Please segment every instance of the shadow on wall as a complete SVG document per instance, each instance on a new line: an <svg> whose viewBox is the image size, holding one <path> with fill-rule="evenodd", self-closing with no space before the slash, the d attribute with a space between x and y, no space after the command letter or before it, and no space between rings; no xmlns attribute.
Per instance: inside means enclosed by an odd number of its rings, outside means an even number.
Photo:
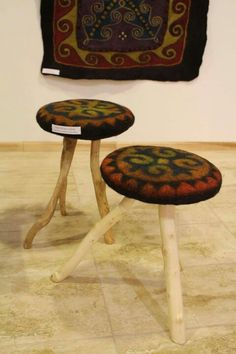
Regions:
<svg viewBox="0 0 236 354"><path fill-rule="evenodd" d="M72 98L78 98L78 96L85 98L91 98L91 94L95 98L104 94L114 95L115 96L120 93L124 94L126 92L130 91L136 84L132 81L123 81L101 80L76 80L57 77L49 76L44 76L40 74L39 78L40 84L46 87L50 90L53 90L53 88L57 87L57 90L60 90L68 96L68 94Z"/></svg>

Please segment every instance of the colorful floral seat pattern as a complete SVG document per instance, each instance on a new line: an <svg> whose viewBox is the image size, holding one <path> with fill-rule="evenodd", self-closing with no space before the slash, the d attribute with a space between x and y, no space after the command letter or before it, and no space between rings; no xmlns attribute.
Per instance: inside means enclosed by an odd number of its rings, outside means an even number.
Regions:
<svg viewBox="0 0 236 354"><path fill-rule="evenodd" d="M73 138L85 140L97 140L121 134L134 124L134 117L131 111L125 107L111 102L99 100L80 99L78 100L69 100L50 103L40 108L37 114L37 121L41 128L51 133L63 136L67 136Z"/></svg>
<svg viewBox="0 0 236 354"><path fill-rule="evenodd" d="M208 199L217 194L221 187L222 179L220 171L211 163L205 159L195 154L188 152L167 147L143 146L133 146L119 149L109 154L103 161L101 165L101 172L105 181L112 189L125 196L149 203L164 204L174 204L174 205L194 203Z"/></svg>

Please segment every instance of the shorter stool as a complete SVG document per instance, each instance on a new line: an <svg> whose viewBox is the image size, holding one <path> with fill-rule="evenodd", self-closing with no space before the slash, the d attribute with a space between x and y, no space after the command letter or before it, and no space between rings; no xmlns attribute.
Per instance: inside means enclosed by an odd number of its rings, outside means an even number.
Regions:
<svg viewBox="0 0 236 354"><path fill-rule="evenodd" d="M103 161L101 165L101 172L104 180L112 189L125 196L117 207L96 224L83 240L75 253L59 272L54 273L51 277L53 281L58 282L66 278L75 268L91 245L104 233L117 222L118 222L135 200L159 205L159 214L162 243L162 252L164 260L164 264L169 314L169 324L171 339L179 344L185 343L185 330L179 260L174 217L175 205L190 204L199 202L211 198L220 190L222 179L220 171L211 163L198 155L188 152L171 148L150 146L132 146L119 149L109 154Z"/></svg>
<svg viewBox="0 0 236 354"><path fill-rule="evenodd" d="M77 140L91 140L90 165L98 207L101 217L105 216L109 212L109 208L105 191L105 184L101 178L99 158L100 142L102 139L118 135L127 130L134 122L134 117L131 111L127 108L115 103L101 100L79 99L77 100L69 100L50 103L40 108L36 117L40 127L50 133L56 134L64 137L63 148L61 158L61 168L59 177L54 191L46 209L39 219L33 225L28 232L24 244L24 248L31 248L33 240L39 230L40 230L49 223L54 213L58 200L60 204L60 210L62 215L66 215L66 200L67 178L70 168L76 146ZM114 242L110 229L104 236L105 242L110 244Z"/></svg>

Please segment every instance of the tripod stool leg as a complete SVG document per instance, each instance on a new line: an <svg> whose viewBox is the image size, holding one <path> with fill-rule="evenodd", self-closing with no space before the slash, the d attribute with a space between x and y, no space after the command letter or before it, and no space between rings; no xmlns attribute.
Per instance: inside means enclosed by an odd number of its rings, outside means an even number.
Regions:
<svg viewBox="0 0 236 354"><path fill-rule="evenodd" d="M31 248L33 240L39 230L40 230L49 223L54 213L56 206L57 202L64 184L67 178L73 157L77 141L77 140L69 138L64 138L63 142L63 146L62 159L61 168L58 180L55 188L51 198L48 204L46 209L40 217L32 226L28 232L25 239L24 244L24 248Z"/></svg>
<svg viewBox="0 0 236 354"><path fill-rule="evenodd" d="M101 218L108 214L109 212L109 207L106 195L106 185L101 176L100 169L99 156L100 150L100 146L101 140L91 141L90 163L91 173L92 175L95 192L98 207ZM104 234L104 239L107 244L113 244L114 242L113 234L111 229Z"/></svg>
<svg viewBox="0 0 236 354"><path fill-rule="evenodd" d="M80 262L83 257L89 249L93 243L95 243L102 235L122 218L123 214L127 213L127 210L134 204L135 200L124 197L118 206L110 212L93 227L83 240L74 254L67 262L60 271L53 273L50 279L55 282L59 282L63 280L69 276L77 266Z"/></svg>
<svg viewBox="0 0 236 354"><path fill-rule="evenodd" d="M169 315L169 323L171 339L178 344L182 344L186 342L185 335L185 329L183 309L182 289L181 285L180 272L180 266L178 252L178 247L175 226L174 215L175 207L171 205L159 205L159 213L161 233L162 241L162 249L164 261L165 275L167 292L167 296Z"/></svg>
<svg viewBox="0 0 236 354"><path fill-rule="evenodd" d="M61 188L60 196L59 197L59 201L60 211L62 216L66 216L67 215L66 206L66 199L67 183L67 179L66 179Z"/></svg>

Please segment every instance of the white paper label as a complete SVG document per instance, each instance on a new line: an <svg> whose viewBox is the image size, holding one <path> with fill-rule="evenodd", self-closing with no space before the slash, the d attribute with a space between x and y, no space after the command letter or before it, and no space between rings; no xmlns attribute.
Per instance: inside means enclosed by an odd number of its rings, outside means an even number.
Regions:
<svg viewBox="0 0 236 354"><path fill-rule="evenodd" d="M60 70L56 69L46 68L42 68L42 73L45 74L49 74L58 75L56 76L60 75Z"/></svg>
<svg viewBox="0 0 236 354"><path fill-rule="evenodd" d="M64 134L75 135L81 135L81 127L64 126L52 124L52 132Z"/></svg>

